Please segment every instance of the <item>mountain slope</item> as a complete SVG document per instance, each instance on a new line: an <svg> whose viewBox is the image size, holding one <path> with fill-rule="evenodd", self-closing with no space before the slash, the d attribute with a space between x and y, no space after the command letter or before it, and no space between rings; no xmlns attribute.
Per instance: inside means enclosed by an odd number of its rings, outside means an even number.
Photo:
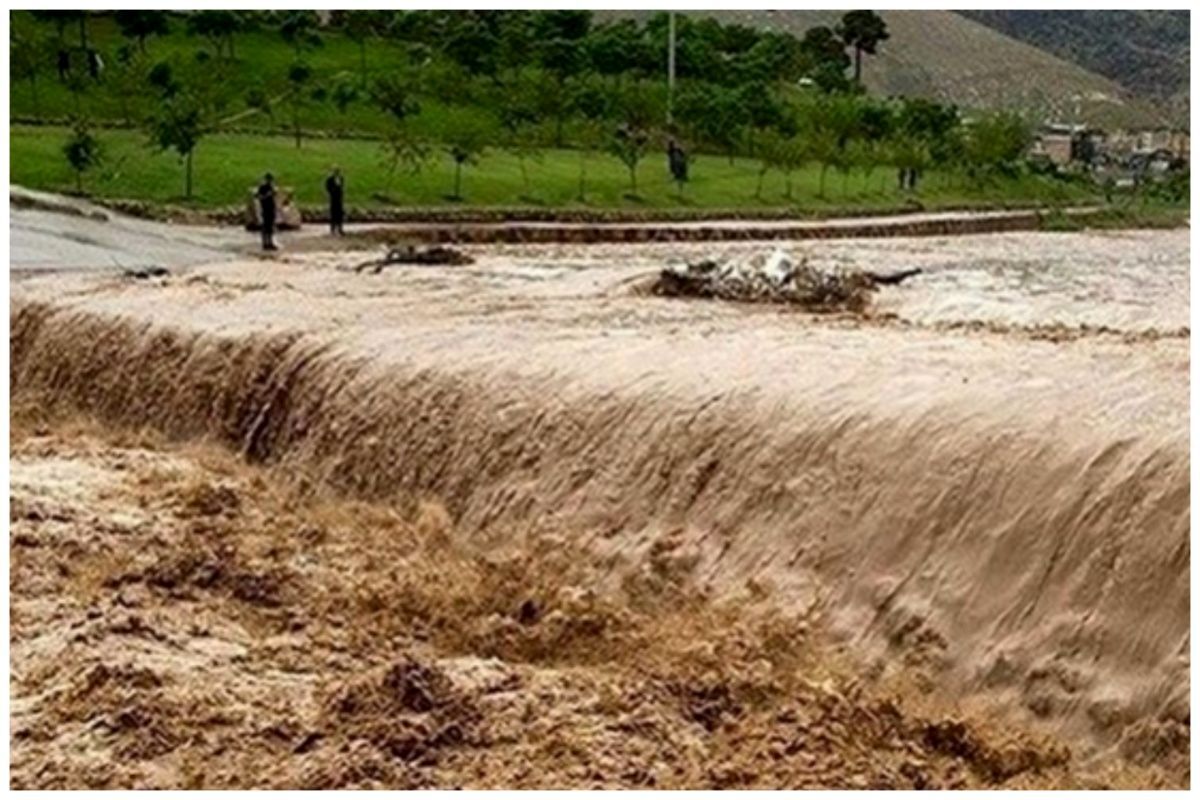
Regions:
<svg viewBox="0 0 1200 800"><path fill-rule="evenodd" d="M1147 126L1161 123L1162 117L1153 104L1139 100L1117 83L951 11L881 11L892 37L864 65L864 80L870 90L878 94L924 96L970 108L993 107L1015 108L1029 112L1036 120L1083 121L1109 126ZM801 36L810 27L835 24L844 12L832 10L739 11L729 10L685 12L758 27L785 30ZM652 12L632 12L643 17Z"/></svg>
<svg viewBox="0 0 1200 800"><path fill-rule="evenodd" d="M1186 124L1189 106L1190 34L1190 14L1186 11L1041 11L1019 10L970 10L959 13L1015 38L1052 53L1114 80L1138 95L1166 103L1175 122Z"/></svg>

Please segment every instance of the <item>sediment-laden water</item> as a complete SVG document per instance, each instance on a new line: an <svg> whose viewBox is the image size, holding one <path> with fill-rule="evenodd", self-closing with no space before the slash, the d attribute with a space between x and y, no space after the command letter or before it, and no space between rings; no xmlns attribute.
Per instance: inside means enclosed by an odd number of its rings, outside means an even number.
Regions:
<svg viewBox="0 0 1200 800"><path fill-rule="evenodd" d="M377 277L344 272L355 254L309 254L206 268L158 281L55 277L15 287L11 328L13 389L121 426L151 426L177 438L206 437L232 446L306 491L328 489L409 509L419 498L438 498L465 539L482 550L514 546L532 536L560 536L604 568L596 580L612 591L653 564L666 564L717 597L755 585L797 608L820 608L830 627L867 664L916 664L949 696L987 699L1014 719L1067 737L1082 751L1153 760L1188 727L1189 524L1187 233L1012 235L944 239L804 243L793 249L822 264L927 270L918 280L879 293L871 316L815 316L776 309L640 296L630 287L665 260L712 252L696 245L478 248L472 267L387 269Z"/></svg>

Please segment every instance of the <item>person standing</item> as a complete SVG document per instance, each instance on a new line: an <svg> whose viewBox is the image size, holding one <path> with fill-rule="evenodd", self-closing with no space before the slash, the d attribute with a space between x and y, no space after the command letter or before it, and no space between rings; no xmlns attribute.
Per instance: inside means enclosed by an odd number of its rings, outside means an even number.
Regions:
<svg viewBox="0 0 1200 800"><path fill-rule="evenodd" d="M266 173L262 183L255 192L259 207L259 213L262 238L262 250L267 251L278 250L273 240L276 218L276 190L271 173Z"/></svg>
<svg viewBox="0 0 1200 800"><path fill-rule="evenodd" d="M669 170L681 193L684 185L688 179L688 155L673 136L668 143L667 153Z"/></svg>
<svg viewBox="0 0 1200 800"><path fill-rule="evenodd" d="M334 167L331 174L326 178L325 187L329 200L329 215L330 233L334 235L344 235L344 220L345 214L344 203L345 181L340 168Z"/></svg>

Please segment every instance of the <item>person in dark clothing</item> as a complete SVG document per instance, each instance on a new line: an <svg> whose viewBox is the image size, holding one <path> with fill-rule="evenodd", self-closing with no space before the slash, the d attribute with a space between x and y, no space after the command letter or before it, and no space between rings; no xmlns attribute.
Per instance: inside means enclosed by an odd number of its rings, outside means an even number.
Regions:
<svg viewBox="0 0 1200 800"><path fill-rule="evenodd" d="M263 182L256 191L256 197L259 204L261 233L262 233L262 247L264 251L273 251L277 249L273 239L276 220L276 191L272 174L268 173L264 177Z"/></svg>
<svg viewBox="0 0 1200 800"><path fill-rule="evenodd" d="M95 81L99 82L104 65L102 59L97 51L93 49L88 49L86 55L87 64L90 77Z"/></svg>
<svg viewBox="0 0 1200 800"><path fill-rule="evenodd" d="M344 222L345 214L344 203L345 181L340 168L334 167L331 174L326 179L325 188L329 198L329 221L331 234L338 235L344 235Z"/></svg>
<svg viewBox="0 0 1200 800"><path fill-rule="evenodd" d="M70 54L68 50L64 49L59 49L57 55L57 70L60 81L66 81L70 74Z"/></svg>
<svg viewBox="0 0 1200 800"><path fill-rule="evenodd" d="M674 138L670 138L667 151L669 169L673 180L678 184L680 191L688 179L688 162L686 153Z"/></svg>

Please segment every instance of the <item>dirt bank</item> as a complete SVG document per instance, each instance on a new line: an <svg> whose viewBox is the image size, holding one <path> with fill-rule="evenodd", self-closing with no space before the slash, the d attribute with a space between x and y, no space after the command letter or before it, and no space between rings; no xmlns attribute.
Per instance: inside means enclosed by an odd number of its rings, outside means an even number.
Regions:
<svg viewBox="0 0 1200 800"><path fill-rule="evenodd" d="M932 677L915 667L882 682L861 674L823 638L820 616L808 608L779 609L765 588L752 584L720 604L710 602L669 547L612 593L598 594L599 568L562 537L536 537L483 551L435 505L423 504L412 516L384 507L297 495L223 450L167 444L154 435L115 434L83 421L45 415L40 404L23 403L12 419L12 776L14 788L776 787L942 788L1177 785L1186 780L1186 758L1153 767L1113 766L1084 775L1067 745L1012 730L982 709L960 709L918 689Z"/></svg>
<svg viewBox="0 0 1200 800"><path fill-rule="evenodd" d="M1081 756L1170 764L1188 733L1188 338L1122 334L1120 319L1105 317L1116 332L1046 340L1019 334L1028 321L950 330L913 318L908 325L856 317L820 318L760 309L633 296L629 283L663 255L633 248L580 256L567 250L479 251L476 265L442 270L403 268L370 277L342 272L337 254L201 268L184 277L139 283L58 278L23 283L13 294L13 387L122 425L150 425L176 438L210 437L278 470L302 493L326 488L411 510L421 497L438 497L457 529L488 550L551 533L601 567L590 586L611 594L663 554L707 595L731 598L753 581L790 609L820 608L830 632L881 676L919 667L945 696L982 698L1004 709L1004 719L1064 737ZM1107 253L1122 239L1077 237L1066 241ZM1069 325L1077 309L1067 303L1035 322ZM937 252L960 245L934 241L912 246Z"/></svg>

